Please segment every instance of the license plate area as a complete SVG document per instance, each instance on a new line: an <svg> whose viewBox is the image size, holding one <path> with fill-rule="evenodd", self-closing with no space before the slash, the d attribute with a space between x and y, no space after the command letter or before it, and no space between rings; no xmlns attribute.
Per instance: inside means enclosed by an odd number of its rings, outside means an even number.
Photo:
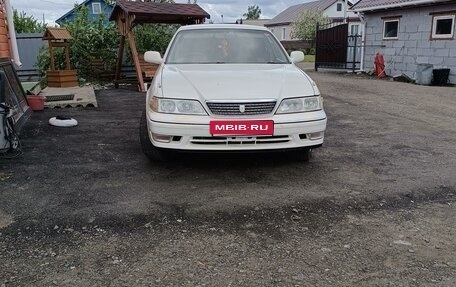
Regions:
<svg viewBox="0 0 456 287"><path fill-rule="evenodd" d="M274 135L274 122L271 120L228 120L226 121L218 120L216 121L210 121L210 134L214 136L218 135L233 136L242 136L265 135Z"/></svg>

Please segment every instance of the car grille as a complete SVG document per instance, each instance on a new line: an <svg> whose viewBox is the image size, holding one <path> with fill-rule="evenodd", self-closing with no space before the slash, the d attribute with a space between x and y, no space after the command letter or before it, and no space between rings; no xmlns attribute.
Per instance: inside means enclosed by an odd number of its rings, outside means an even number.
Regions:
<svg viewBox="0 0 456 287"><path fill-rule="evenodd" d="M206 102L212 114L219 115L251 115L268 114L272 112L276 104L276 101L270 101L266 102L231 102L227 103L215 102ZM242 113L241 105L243 105L245 109Z"/></svg>
<svg viewBox="0 0 456 287"><path fill-rule="evenodd" d="M192 137L190 141L192 144L205 145L257 145L266 144L285 143L291 141L291 137L287 135L281 136L267 136L245 137L218 137L220 136L213 137Z"/></svg>

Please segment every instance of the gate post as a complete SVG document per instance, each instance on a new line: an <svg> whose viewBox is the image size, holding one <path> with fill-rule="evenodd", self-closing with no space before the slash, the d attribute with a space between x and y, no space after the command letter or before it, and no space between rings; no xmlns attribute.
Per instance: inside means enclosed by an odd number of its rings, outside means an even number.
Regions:
<svg viewBox="0 0 456 287"><path fill-rule="evenodd" d="M318 66L317 62L318 56L318 35L319 25L318 21L316 25L315 38L315 58L314 67L315 71L318 71Z"/></svg>
<svg viewBox="0 0 456 287"><path fill-rule="evenodd" d="M353 61L352 71L354 74L356 66L356 61L357 47L357 43L358 35L356 35L358 34L354 35L354 44Z"/></svg>

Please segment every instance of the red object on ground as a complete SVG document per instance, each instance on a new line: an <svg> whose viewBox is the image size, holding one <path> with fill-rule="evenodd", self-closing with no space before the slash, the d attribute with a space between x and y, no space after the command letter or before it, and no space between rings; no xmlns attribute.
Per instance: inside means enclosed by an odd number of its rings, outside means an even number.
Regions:
<svg viewBox="0 0 456 287"><path fill-rule="evenodd" d="M37 111L44 110L44 103L46 98L43 96L29 95L28 94L27 99L28 104L33 111Z"/></svg>
<svg viewBox="0 0 456 287"><path fill-rule="evenodd" d="M377 52L375 56L374 65L375 63L375 74L376 74L378 78L382 78L386 77L386 75L384 71L385 69L384 59L382 54L378 52Z"/></svg>

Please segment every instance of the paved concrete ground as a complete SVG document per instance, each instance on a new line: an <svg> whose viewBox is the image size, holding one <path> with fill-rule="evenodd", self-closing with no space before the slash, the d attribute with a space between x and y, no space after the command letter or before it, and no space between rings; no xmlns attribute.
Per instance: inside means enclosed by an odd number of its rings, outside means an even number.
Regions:
<svg viewBox="0 0 456 287"><path fill-rule="evenodd" d="M97 102L93 86L81 86L83 87L76 86L78 87L56 88L50 87L46 87L40 94L44 96L49 97L45 104L45 108L55 108L78 107L97 107ZM67 100L51 101L48 99L57 96L67 96L69 95L73 95L73 100Z"/></svg>
<svg viewBox="0 0 456 287"><path fill-rule="evenodd" d="M287 154L236 156L186 156L167 164L152 164L141 154L138 135L139 119L145 95L128 90L105 90L98 93L99 108L84 109L47 110L33 114L21 136L24 149L24 156L12 161L0 161L0 286L125 286L456 286L456 232L454 228L456 213L454 202L456 198L456 88L427 87L370 79L360 76L309 71L324 95L328 121L327 139L324 147L315 151L312 162L305 164L293 161ZM60 114L72 116L78 120L79 126L72 129L61 129L47 125L48 118Z"/></svg>

